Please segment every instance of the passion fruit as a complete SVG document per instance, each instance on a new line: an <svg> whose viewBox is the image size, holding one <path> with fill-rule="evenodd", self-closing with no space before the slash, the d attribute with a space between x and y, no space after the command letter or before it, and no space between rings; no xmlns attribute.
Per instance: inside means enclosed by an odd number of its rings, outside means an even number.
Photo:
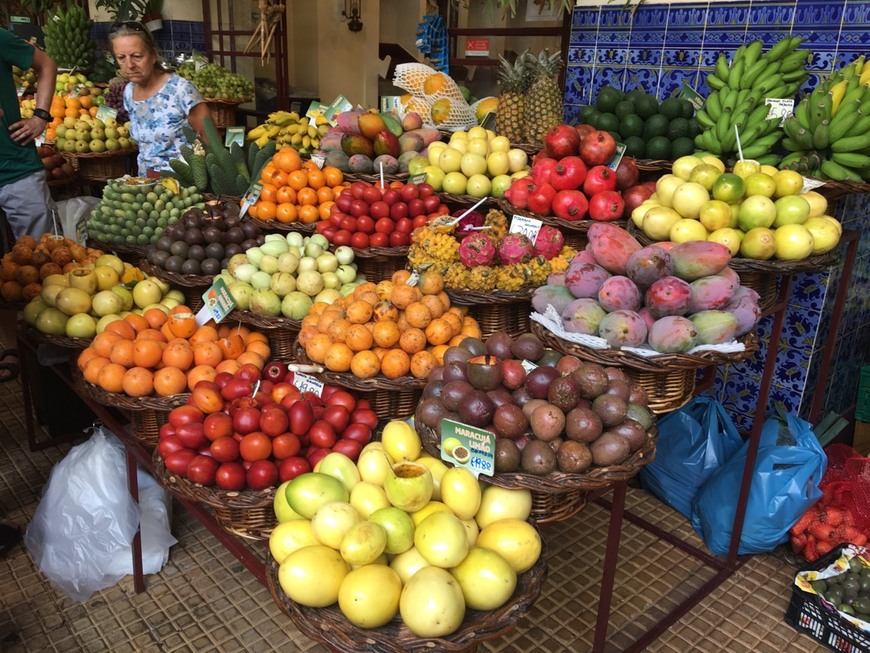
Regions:
<svg viewBox="0 0 870 653"><path fill-rule="evenodd" d="M501 385L502 377L502 369L500 360L492 356L486 355L481 356L477 356L468 360L465 371L469 383L478 390L487 391L493 390Z"/></svg>
<svg viewBox="0 0 870 653"><path fill-rule="evenodd" d="M580 392L582 397L592 400L605 392L609 386L609 380L604 368L598 364L585 362L578 365L572 373L573 378L579 383Z"/></svg>
<svg viewBox="0 0 870 653"><path fill-rule="evenodd" d="M612 427L622 422L626 416L628 404L624 399L616 395L610 394L605 394L596 398L592 404L592 409L598 416L605 427Z"/></svg>
<svg viewBox="0 0 870 653"><path fill-rule="evenodd" d="M556 455L548 443L540 440L531 440L522 451L521 462L521 467L523 471L537 475L547 475L556 469Z"/></svg>
<svg viewBox="0 0 870 653"><path fill-rule="evenodd" d="M538 361L544 353L544 346L540 339L535 334L529 333L524 333L513 340L510 348L514 358L522 360Z"/></svg>
<svg viewBox="0 0 870 653"><path fill-rule="evenodd" d="M491 398L484 392L480 390L473 390L461 399L458 405L458 410L461 421L472 426L481 427L488 425L491 421L495 410L495 405Z"/></svg>

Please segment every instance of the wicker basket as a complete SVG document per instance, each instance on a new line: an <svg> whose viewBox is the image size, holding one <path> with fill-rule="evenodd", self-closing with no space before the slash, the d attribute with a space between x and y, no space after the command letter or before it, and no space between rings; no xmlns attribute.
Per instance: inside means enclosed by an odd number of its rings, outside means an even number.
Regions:
<svg viewBox="0 0 870 653"><path fill-rule="evenodd" d="M257 330L264 332L268 338L272 358L285 361L295 360L294 344L301 327L301 321L280 317L266 317L258 316L249 311L235 310L225 319L229 321L237 321L253 327Z"/></svg>
<svg viewBox="0 0 870 653"><path fill-rule="evenodd" d="M135 161L136 149L96 153L78 153L62 152L61 155L72 164L73 168L77 171L79 177L85 180L107 181L119 178L129 173L132 165Z"/></svg>
<svg viewBox="0 0 870 653"><path fill-rule="evenodd" d="M406 269L409 247L405 246L397 247L371 247L363 249L354 249L354 261L357 265L358 274L365 276L366 280L376 283L383 280L389 280L396 271Z"/></svg>
<svg viewBox="0 0 870 653"><path fill-rule="evenodd" d="M263 220L246 215L243 219L257 225L264 233L283 233L298 232L307 235L315 233L315 223L311 223L307 224L299 222L283 223L276 220Z"/></svg>
<svg viewBox="0 0 870 653"><path fill-rule="evenodd" d="M213 510L216 520L224 530L236 536L252 540L266 540L277 523L274 510L275 487L264 490L223 491L217 488L201 486L168 471L159 455L155 450L153 457L155 470L153 475L160 485L177 496L207 505Z"/></svg>
<svg viewBox="0 0 870 653"><path fill-rule="evenodd" d="M467 208L476 205L483 199L486 200L480 204L479 208L482 212L497 206L497 199L489 197L484 198L467 195L461 195L439 192L438 195L442 202L451 209Z"/></svg>
<svg viewBox="0 0 870 653"><path fill-rule="evenodd" d="M498 203L499 209L507 216L517 215L539 220L543 223L558 228L563 235L566 245L570 246L579 251L585 248L587 243L586 234L590 226L597 222L592 220L585 220L569 221L553 216L543 216L514 206L505 198L499 198ZM611 223L620 226L625 225L625 220L618 220Z"/></svg>
<svg viewBox="0 0 870 653"><path fill-rule="evenodd" d="M361 181L373 184L380 184L381 180L381 176L378 172L370 173L360 173L346 172L342 174L345 181ZM384 174L383 179L385 184L396 181L407 182L410 176L409 173L402 173Z"/></svg>
<svg viewBox="0 0 870 653"><path fill-rule="evenodd" d="M175 287L201 289L200 294L204 293L207 288L211 286L214 281L214 276L205 275L183 274L166 270L150 263L144 258L138 263L138 267L149 276L154 276L166 282Z"/></svg>
<svg viewBox="0 0 870 653"><path fill-rule="evenodd" d="M74 350L81 350L87 348L92 343L92 339L88 338L84 338L61 336L57 336L43 333L28 325L22 323L21 328L27 339L40 343L53 345L64 348Z"/></svg>
<svg viewBox="0 0 870 653"><path fill-rule="evenodd" d="M411 633L398 616L384 626L371 629L358 628L350 623L336 604L326 608L309 608L292 601L283 591L278 582L278 565L271 555L267 567L267 582L273 598L278 606L302 633L333 651L361 653L469 653L476 650L481 642L494 639L514 629L520 618L527 613L539 596L548 574L546 541L542 539L542 551L533 568L518 576L516 588L511 598L500 608L490 611L466 610L465 619L457 631L445 637L433 638L421 638Z"/></svg>
<svg viewBox="0 0 870 653"><path fill-rule="evenodd" d="M583 474L555 472L542 476L521 472L496 473L492 476L480 476L481 481L508 489L529 489L533 496L533 509L535 493L556 494L563 494L569 491L584 493L605 488L613 483L628 480L636 475L640 469L655 458L657 438L657 427L654 423L647 433L647 439L643 446L634 451L629 458L620 464L603 467L593 467ZM426 452L441 460L440 437L434 430L416 420L416 429ZM537 522L555 521L554 516L549 514L537 514L532 513ZM539 500L539 505L546 506L544 502ZM445 460L446 466L451 464ZM582 499L585 504L585 494Z"/></svg>
<svg viewBox="0 0 870 653"><path fill-rule="evenodd" d="M695 389L696 369L678 369L658 372L626 368L625 372L631 381L643 387L647 394L648 400L648 408L655 414L661 414L676 410L687 404L691 399Z"/></svg>
<svg viewBox="0 0 870 653"><path fill-rule="evenodd" d="M326 383L341 386L355 391L368 400L382 423L394 419L404 419L414 414L427 380L407 376L391 380L382 376L372 379L360 379L352 374L326 371L317 375ZM296 341L293 348L295 360L303 364L311 364L302 346Z"/></svg>
<svg viewBox="0 0 870 653"><path fill-rule="evenodd" d="M771 309L775 303L778 295L778 285L779 275L760 272L746 271L739 274L741 285L745 286L754 290L759 294L759 299L758 304L763 314Z"/></svg>
<svg viewBox="0 0 870 653"><path fill-rule="evenodd" d="M237 106L250 100L233 100L213 98L203 98L204 101L208 107L214 124L217 129L223 129L235 125L235 111Z"/></svg>
<svg viewBox="0 0 870 653"><path fill-rule="evenodd" d="M529 317L531 310L531 289L517 292L495 291L488 293L447 288L446 292L453 305L468 307L468 314L478 322L482 338L487 338L493 333L500 331L506 332L514 338L529 331L530 322Z"/></svg>
<svg viewBox="0 0 870 653"><path fill-rule="evenodd" d="M96 249L115 254L124 261L136 265L145 257L145 246L122 243L108 243L97 240L89 236L87 240L87 246Z"/></svg>

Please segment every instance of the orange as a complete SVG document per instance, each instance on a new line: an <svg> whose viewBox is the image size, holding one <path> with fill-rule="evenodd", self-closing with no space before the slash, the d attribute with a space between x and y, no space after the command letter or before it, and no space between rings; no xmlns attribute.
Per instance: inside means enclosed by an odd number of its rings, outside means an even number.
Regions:
<svg viewBox="0 0 870 653"><path fill-rule="evenodd" d="M269 201L258 200L256 204L258 219L265 220L272 220L276 218L277 205L273 202Z"/></svg>
<svg viewBox="0 0 870 653"><path fill-rule="evenodd" d="M264 333L257 331L251 331L243 335L243 339L246 346L253 342L260 342L268 344L269 342L268 337Z"/></svg>
<svg viewBox="0 0 870 653"><path fill-rule="evenodd" d="M391 277L391 281L395 284L406 284L411 275L410 271L404 269L400 269L395 271Z"/></svg>
<svg viewBox="0 0 870 653"><path fill-rule="evenodd" d="M443 361L444 354L449 347L446 343L441 345L438 345L431 348L431 352L437 361L438 365L444 365L444 359Z"/></svg>
<svg viewBox="0 0 870 653"><path fill-rule="evenodd" d="M318 200L321 204L334 201L335 195L331 188L325 186L317 188L317 196Z"/></svg>
<svg viewBox="0 0 870 653"><path fill-rule="evenodd" d="M451 327L444 317L440 317L432 320L426 328L425 332L428 342L433 345L439 345L448 343L454 335Z"/></svg>
<svg viewBox="0 0 870 653"><path fill-rule="evenodd" d="M143 317L145 318L152 329L159 329L168 319L168 314L162 310L157 308L149 308L143 312Z"/></svg>
<svg viewBox="0 0 870 653"><path fill-rule="evenodd" d="M290 203L282 203L277 205L276 214L276 221L283 223L291 223L296 221L298 217L296 206Z"/></svg>
<svg viewBox="0 0 870 653"><path fill-rule="evenodd" d="M357 377L361 379L368 379L377 375L380 370L380 360L377 354L370 350L356 352L353 357L351 364L351 372Z"/></svg>
<svg viewBox="0 0 870 653"><path fill-rule="evenodd" d="M263 186L258 200L265 201L276 202L277 198L278 188L274 185L270 183L263 184Z"/></svg>
<svg viewBox="0 0 870 653"><path fill-rule="evenodd" d="M273 167L266 166L261 174L261 180L265 183L269 183L273 185L277 188L287 185L287 174Z"/></svg>
<svg viewBox="0 0 870 653"><path fill-rule="evenodd" d="M339 318L332 321L327 331L327 334L333 342L345 342L348 331L351 325L347 319L343 318Z"/></svg>
<svg viewBox="0 0 870 653"><path fill-rule="evenodd" d="M435 318L439 317L444 313L445 309L439 298L434 295L424 295L420 301L425 307L429 309L430 318Z"/></svg>
<svg viewBox="0 0 870 653"><path fill-rule="evenodd" d="M92 347L89 346L83 350L79 355L77 359L77 366L79 370L84 370L88 362L94 359L99 357Z"/></svg>
<svg viewBox="0 0 870 653"><path fill-rule="evenodd" d="M136 331L130 323L122 319L120 320L115 320L106 325L104 332L114 333L120 336L121 338L132 341L136 336Z"/></svg>
<svg viewBox="0 0 870 653"><path fill-rule="evenodd" d="M131 313L124 317L124 320L130 323L133 327L137 335L150 327L148 322L142 315Z"/></svg>
<svg viewBox="0 0 870 653"><path fill-rule="evenodd" d="M320 218L319 210L316 206L310 205L300 205L298 208L299 220L304 224L312 224L318 222Z"/></svg>
<svg viewBox="0 0 870 653"><path fill-rule="evenodd" d="M164 344L168 341L160 330L152 328L150 328L140 332L137 336L137 340L142 340L144 339L153 340Z"/></svg>
<svg viewBox="0 0 870 653"><path fill-rule="evenodd" d="M96 335L93 340L91 345L97 355L108 359L111 353L114 344L123 339L118 334L113 332L104 330L103 332Z"/></svg>
<svg viewBox="0 0 870 653"><path fill-rule="evenodd" d="M297 194L297 204L315 206L318 202L317 193L313 188L306 187L299 190Z"/></svg>
<svg viewBox="0 0 870 653"><path fill-rule="evenodd" d="M187 341L182 339L176 339L169 342L163 352L162 360L165 366L178 368L181 371L187 371L193 364L194 358L194 354L192 349Z"/></svg>
<svg viewBox="0 0 870 653"><path fill-rule="evenodd" d="M390 349L383 357L381 361L381 373L389 379L395 379L404 376L409 372L410 366L410 356L404 351L400 349Z"/></svg>
<svg viewBox="0 0 870 653"><path fill-rule="evenodd" d="M327 184L331 187L337 186L342 184L344 180L342 171L334 166L325 166L322 170Z"/></svg>
<svg viewBox="0 0 870 653"><path fill-rule="evenodd" d="M187 387L191 389L196 387L196 384L200 381L204 380L213 381L217 373L214 367L210 365L200 364L190 369L187 374Z"/></svg>
<svg viewBox="0 0 870 653"><path fill-rule="evenodd" d="M408 305L405 310L405 318L408 324L412 327L421 328L425 328L432 319L432 315L430 309L420 301L415 301Z"/></svg>
<svg viewBox="0 0 870 653"><path fill-rule="evenodd" d="M194 364L198 366L203 365L208 365L214 367L218 365L223 359L223 354L216 342L198 342L193 346Z"/></svg>
<svg viewBox="0 0 870 653"><path fill-rule="evenodd" d="M188 313L192 313L192 310L187 306L183 304L178 304L180 305L175 306L169 310L169 316Z"/></svg>
<svg viewBox="0 0 870 653"><path fill-rule="evenodd" d="M398 327L394 321L382 321L374 324L372 333L374 343L378 346L388 348L393 346L399 342L400 334Z"/></svg>
<svg viewBox="0 0 870 653"><path fill-rule="evenodd" d="M332 207L335 203L331 200L329 201L321 202L318 206L318 213L320 220L327 220L329 219Z"/></svg>
<svg viewBox="0 0 870 653"><path fill-rule="evenodd" d="M374 343L372 333L364 324L350 324L347 329L344 341L352 351L357 352L371 349Z"/></svg>
<svg viewBox="0 0 870 653"><path fill-rule="evenodd" d="M184 392L187 388L187 377L183 371L175 367L171 367L167 366L155 372L153 376L153 383L155 392L160 396L168 396Z"/></svg>
<svg viewBox="0 0 870 653"><path fill-rule="evenodd" d="M399 341L399 345L401 349L409 354L414 354L425 349L427 343L427 339L425 333L421 329L412 327L402 332Z"/></svg>
<svg viewBox="0 0 870 653"><path fill-rule="evenodd" d="M134 366L134 349L135 345L132 340L119 340L113 347L109 357L111 362L119 364L127 368Z"/></svg>
<svg viewBox="0 0 870 653"><path fill-rule="evenodd" d="M286 173L291 173L298 170L302 167L302 161L297 151L291 147L282 147L273 157L271 163L278 169Z"/></svg>
<svg viewBox="0 0 870 653"><path fill-rule="evenodd" d="M314 170L308 170L308 186L313 189L316 190L323 188L326 184L325 177L324 173L320 170L315 168Z"/></svg>
<svg viewBox="0 0 870 653"><path fill-rule="evenodd" d="M188 338L194 335L198 328L194 314L191 312L184 312L172 313L171 310L168 323L170 332L176 337L181 338Z"/></svg>
<svg viewBox="0 0 870 653"><path fill-rule="evenodd" d="M251 341L246 344L246 352L251 352L256 354L262 358L265 361L269 359L271 355L271 350L269 344L261 341Z"/></svg>
<svg viewBox="0 0 870 653"><path fill-rule="evenodd" d="M258 370L262 370L265 364L265 359L258 354L252 351L245 351L236 359L241 365L250 364L254 365Z"/></svg>
<svg viewBox="0 0 870 653"><path fill-rule="evenodd" d="M236 334L223 337L217 341L217 343L222 352L225 359L237 359L245 351L244 340L241 335Z"/></svg>
<svg viewBox="0 0 870 653"><path fill-rule="evenodd" d="M308 358L317 363L324 363L327 351L332 344L329 336L324 333L319 333L313 337L306 348L306 354Z"/></svg>
<svg viewBox="0 0 870 653"><path fill-rule="evenodd" d="M125 367L117 363L110 362L100 368L97 378L97 384L104 390L108 392L121 393L123 390L123 378L127 370Z"/></svg>
<svg viewBox="0 0 870 653"><path fill-rule="evenodd" d="M122 384L124 393L131 397L141 397L149 395L153 392L153 375L151 371L142 367L137 366L127 370L122 379Z"/></svg>
<svg viewBox="0 0 870 653"><path fill-rule="evenodd" d="M192 346L204 342L216 342L218 339L218 335L217 330L213 324L204 324L198 328L194 334L190 336L189 341Z"/></svg>
<svg viewBox="0 0 870 653"><path fill-rule="evenodd" d="M336 372L344 372L349 371L354 352L344 343L334 343L329 346L326 352L323 363L329 370Z"/></svg>
<svg viewBox="0 0 870 653"><path fill-rule="evenodd" d="M298 169L287 174L287 185L288 185L297 192L304 188L308 188L308 176L309 174L307 170Z"/></svg>
<svg viewBox="0 0 870 653"><path fill-rule="evenodd" d="M253 218L259 218L258 211L258 207L256 203L249 205L246 216Z"/></svg>
<svg viewBox="0 0 870 653"><path fill-rule="evenodd" d="M372 306L366 302L357 299L351 302L346 309L347 319L353 324L364 324L370 321L373 311Z"/></svg>
<svg viewBox="0 0 870 653"><path fill-rule="evenodd" d="M154 368L161 363L163 354L164 344L158 341L143 337L138 339L134 342L133 355L133 365L146 368Z"/></svg>
<svg viewBox="0 0 870 653"><path fill-rule="evenodd" d="M428 377L432 370L439 364L435 356L432 352L426 350L415 353L412 357L410 363L410 372L415 378L424 379Z"/></svg>
<svg viewBox="0 0 870 653"><path fill-rule="evenodd" d="M279 203L287 203L294 204L296 203L297 195L296 191L292 187L288 186L284 186L278 189L277 196L275 201Z"/></svg>
<svg viewBox="0 0 870 653"><path fill-rule="evenodd" d="M97 356L89 361L83 370L83 375L86 381L95 385L98 385L99 373L103 367L111 363L109 359L105 357Z"/></svg>
<svg viewBox="0 0 870 653"><path fill-rule="evenodd" d="M239 370L241 366L236 360L230 359L225 359L214 368L217 373L227 372L231 374L235 374Z"/></svg>

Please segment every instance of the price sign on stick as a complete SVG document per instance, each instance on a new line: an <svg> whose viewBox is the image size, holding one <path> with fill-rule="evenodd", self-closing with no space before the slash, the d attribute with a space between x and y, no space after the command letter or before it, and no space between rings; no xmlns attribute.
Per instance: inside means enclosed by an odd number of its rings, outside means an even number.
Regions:
<svg viewBox="0 0 870 653"><path fill-rule="evenodd" d="M223 279L218 278L215 282L202 296L204 303L203 308L199 311L195 317L198 324L203 324L212 318L216 323L220 323L235 307L236 303L226 284Z"/></svg>
<svg viewBox="0 0 870 653"><path fill-rule="evenodd" d="M493 433L458 422L447 419L441 419L441 458L457 466L465 467L477 477L481 474L491 477L494 473L495 437Z"/></svg>
<svg viewBox="0 0 870 653"><path fill-rule="evenodd" d="M764 102L770 106L770 110L766 119L767 120L779 119L781 123L789 116L793 115L794 105L794 99L766 98Z"/></svg>
<svg viewBox="0 0 870 653"><path fill-rule="evenodd" d="M509 233L520 233L528 237L531 243L535 243L539 232L543 224L542 221L524 216L518 215L513 215L509 229Z"/></svg>
<svg viewBox="0 0 870 653"><path fill-rule="evenodd" d="M320 398L324 387L324 383L315 377L299 372L294 372L292 384L298 388L301 393L311 392Z"/></svg>

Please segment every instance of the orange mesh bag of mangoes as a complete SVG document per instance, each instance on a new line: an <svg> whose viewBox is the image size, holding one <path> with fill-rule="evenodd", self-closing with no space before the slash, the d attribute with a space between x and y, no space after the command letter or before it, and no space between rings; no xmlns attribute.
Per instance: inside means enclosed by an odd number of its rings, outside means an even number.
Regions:
<svg viewBox="0 0 870 653"><path fill-rule="evenodd" d="M399 112L403 118L406 113L417 112L427 125L453 131L469 128L477 124L474 111L465 100L456 82L448 75L423 64L415 63L397 65L393 79L393 84L409 92L400 98Z"/></svg>

